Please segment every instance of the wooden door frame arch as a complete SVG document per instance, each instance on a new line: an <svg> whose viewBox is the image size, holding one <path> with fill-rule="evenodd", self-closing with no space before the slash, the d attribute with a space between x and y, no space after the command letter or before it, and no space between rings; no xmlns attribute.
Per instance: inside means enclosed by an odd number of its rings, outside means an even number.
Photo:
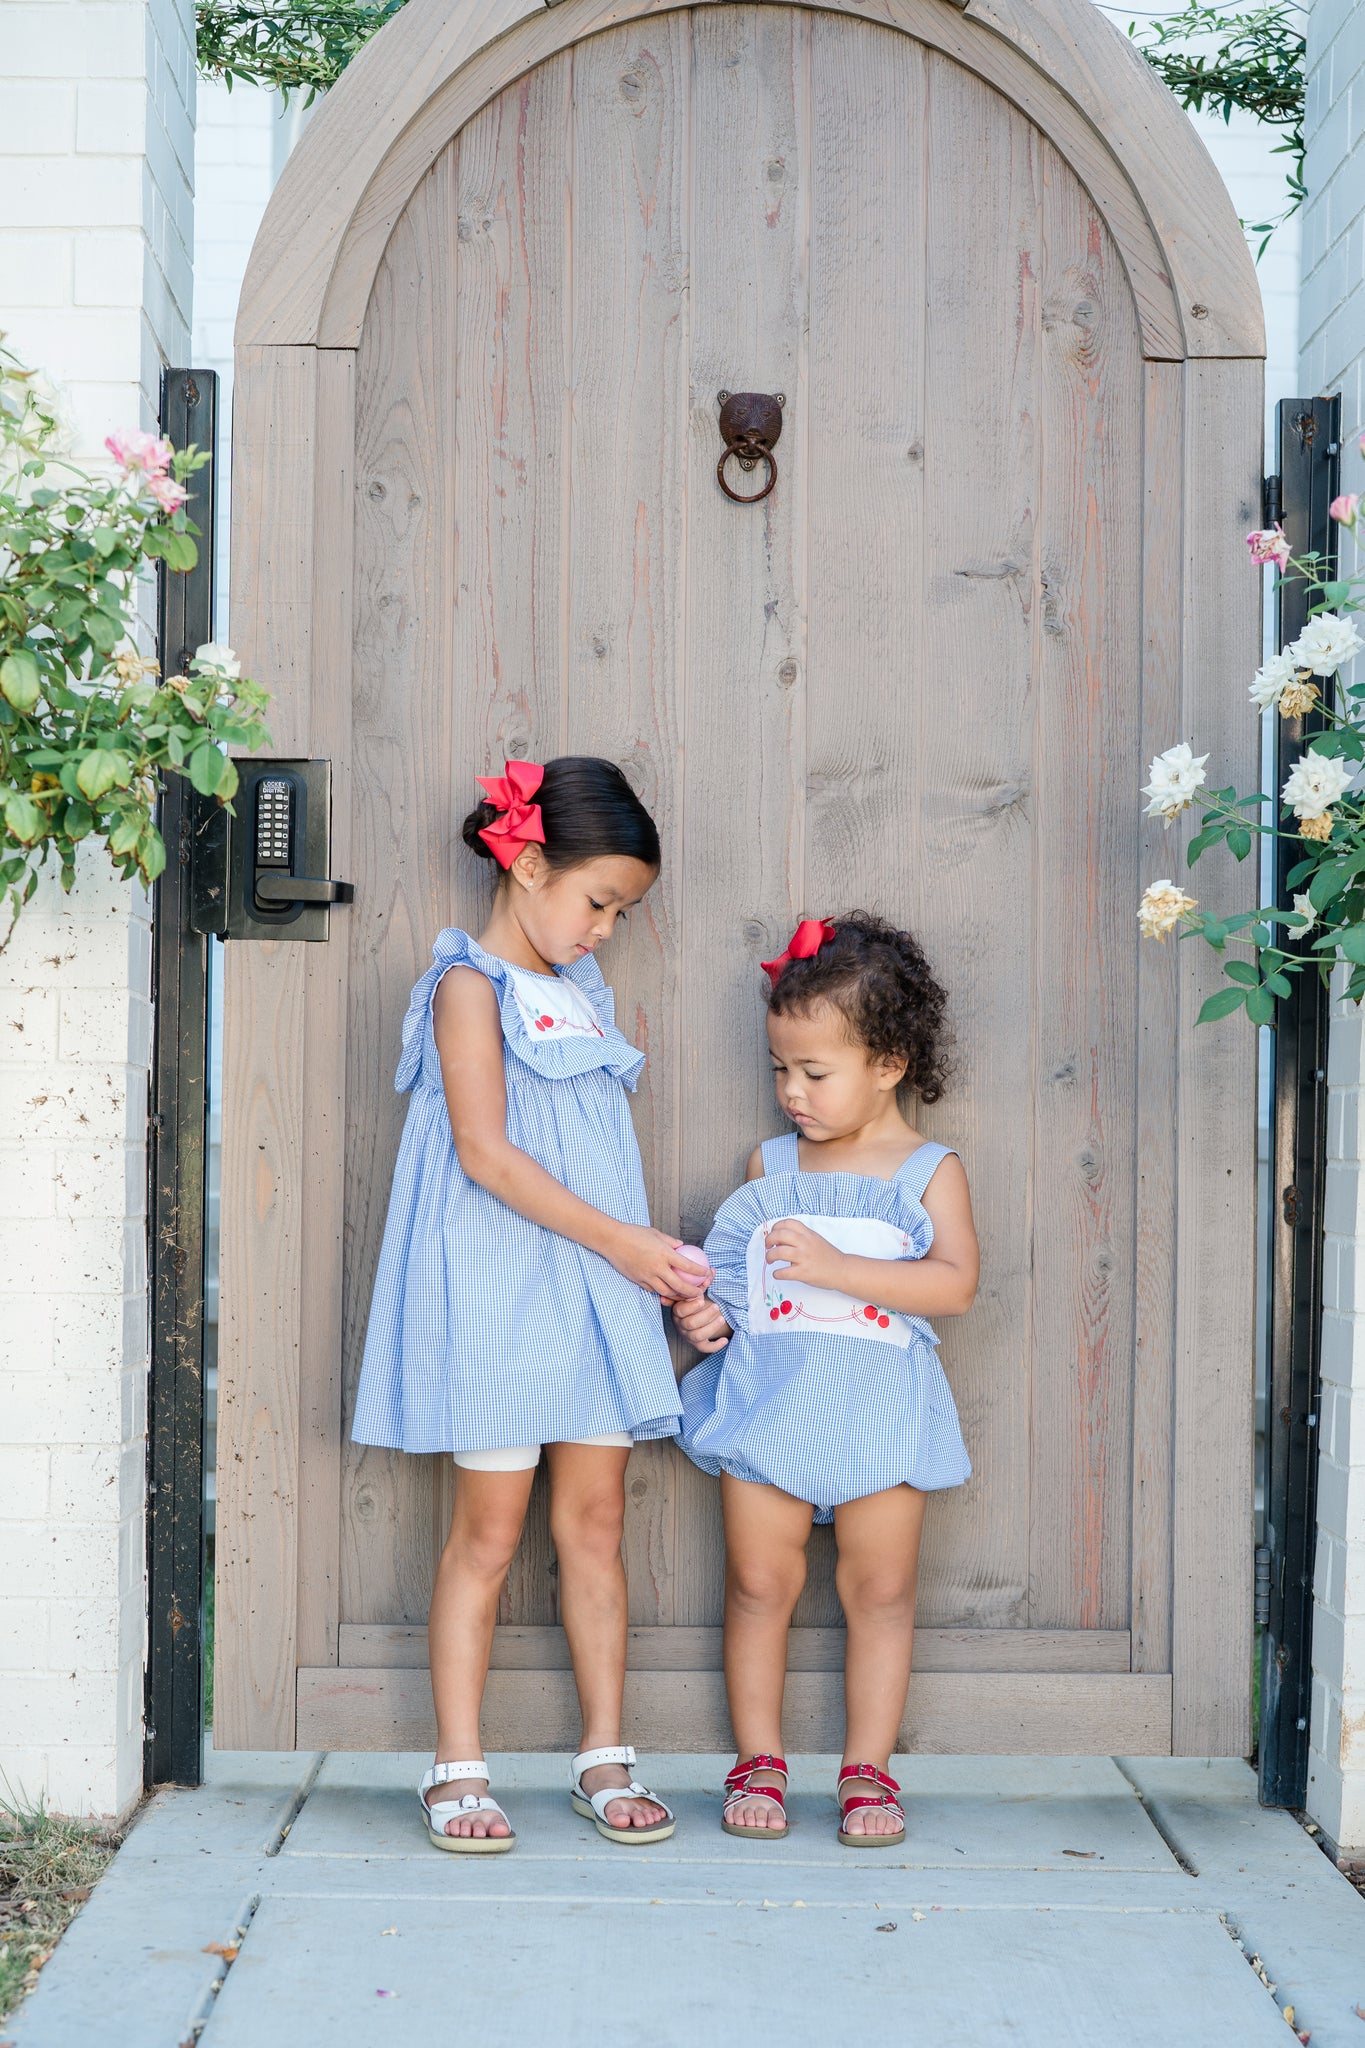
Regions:
<svg viewBox="0 0 1365 2048"><path fill-rule="evenodd" d="M281 756L328 756L334 764L333 873L352 874L351 746L357 353L367 301L393 227L438 153L480 108L546 57L605 29L678 9L646 0L410 0L329 95L282 178L253 251L239 318L234 428L233 635L247 665L274 693L270 725ZM1257 596L1240 537L1260 517L1262 320L1256 276L1226 191L1192 127L1137 53L1086 0L819 0L818 11L901 31L975 73L1049 136L1101 212L1126 267L1143 351L1142 564L1142 759L1186 736L1209 750L1226 780L1254 787L1258 736L1243 693L1261 652ZM216 1744L226 1748L336 1745L336 1701L374 1680L374 1715L388 1714L381 1673L346 1669L339 1602L343 1187L333 1165L346 1122L347 946L238 947L227 987L220 1416ZM1139 1120L1156 1171L1143 1188L1133 1405L1131 1718L1116 1718L1117 1673L1039 1673L1026 1713L997 1715L981 1747L1245 1754L1249 1733L1251 1304L1254 1298L1255 1042L1251 1032L1192 1032L1201 1001L1220 981L1209 949L1147 947L1140 961ZM1199 871L1209 899L1249 908L1255 877L1211 854ZM1145 874L1170 873L1181 852L1156 822L1148 827Z"/></svg>
<svg viewBox="0 0 1365 2048"><path fill-rule="evenodd" d="M1182 111L1131 43L1085 0L825 0L796 2L902 31L967 67L1013 103L1048 136L1091 194L1124 259L1137 308L1144 356L1149 360L1264 356L1264 321L1255 269L1225 185ZM517 78L556 52L604 30L674 9L677 0L482 0L451 9L447 0L412 0L347 69L293 154L266 212L246 274L236 330L237 344L355 348L374 279L391 231L416 186L454 133Z"/></svg>

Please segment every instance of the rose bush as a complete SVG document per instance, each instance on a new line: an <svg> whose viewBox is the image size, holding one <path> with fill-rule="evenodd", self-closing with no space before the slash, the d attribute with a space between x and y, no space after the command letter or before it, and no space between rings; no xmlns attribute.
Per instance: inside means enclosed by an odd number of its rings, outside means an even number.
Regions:
<svg viewBox="0 0 1365 2048"><path fill-rule="evenodd" d="M1265 818L1275 800L1262 792L1240 797L1234 788L1208 789L1205 756L1183 741L1152 761L1146 812L1169 823L1197 802L1204 817L1186 852L1190 868L1214 844L1224 843L1240 862L1260 838L1293 838L1302 853L1287 875L1293 910L1270 906L1228 917L1213 916L1167 877L1144 892L1138 913L1142 934L1163 941L1170 932L1202 937L1224 957L1225 986L1204 1001L1200 1023L1243 1009L1257 1025L1273 1022L1276 1003L1292 993L1292 976L1316 970L1326 983L1338 961L1348 966L1344 993L1358 1004L1365 999L1365 790L1356 779L1365 756L1365 683L1354 683L1328 706L1321 687L1365 645L1347 613L1365 606L1365 573L1343 578L1330 575L1321 556L1295 557L1279 525L1246 536L1253 562L1274 565L1282 579L1303 579L1309 599L1307 622L1295 642L1263 663L1249 685L1250 700L1259 712L1300 719L1313 714L1319 723L1284 782L1274 823ZM1343 493L1330 506L1332 518L1354 534L1361 517L1360 497Z"/></svg>
<svg viewBox="0 0 1365 2048"><path fill-rule="evenodd" d="M201 793L229 806L238 778L226 748L268 745L265 690L242 675L231 649L210 643L199 649L186 674L164 677L135 644L138 581L158 558L172 574L194 567L198 530L187 517L185 480L210 458L193 447L178 451L158 436L141 432L111 435L106 443L118 469L113 477L90 476L59 455L60 421L45 386L0 343L0 903L9 902L7 937L45 862L56 856L64 890L74 883L76 846L89 837L103 842L119 875L150 882L162 871L167 855L153 814L164 774L182 772Z"/></svg>

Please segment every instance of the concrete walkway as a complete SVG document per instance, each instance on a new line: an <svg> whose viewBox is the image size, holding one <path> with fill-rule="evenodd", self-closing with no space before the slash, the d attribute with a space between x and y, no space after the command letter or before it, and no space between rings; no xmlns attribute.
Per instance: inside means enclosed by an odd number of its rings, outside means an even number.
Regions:
<svg viewBox="0 0 1365 2048"><path fill-rule="evenodd" d="M805 1758L794 1767L791 1835L764 1848L721 1835L718 1794L729 1757L646 1758L642 1774L678 1808L677 1836L652 1850L607 1845L568 1807L566 1758L536 1755L492 1760L520 1840L509 1856L445 1857L425 1846L412 1792L421 1758L339 1755L212 1757L203 1789L159 1795L149 1806L8 2032L19 2048L346 2048L476 2041L539 2048L722 2048L738 2042L817 2048L884 2039L936 2048L1174 2048L1286 2048L1284 2005L1317 2048L1365 2047L1365 1904L1292 1818L1257 1807L1253 1774L1240 1762L1006 1758L904 1758L910 1843L892 1852L842 1850L834 1840L833 1759Z"/></svg>

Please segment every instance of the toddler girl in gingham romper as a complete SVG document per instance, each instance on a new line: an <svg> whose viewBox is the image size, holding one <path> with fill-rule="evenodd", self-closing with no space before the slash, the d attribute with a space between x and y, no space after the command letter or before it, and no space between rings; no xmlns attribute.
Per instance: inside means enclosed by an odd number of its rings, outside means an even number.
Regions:
<svg viewBox="0 0 1365 2048"><path fill-rule="evenodd" d="M781 1722L787 1627L805 1575L805 1548L812 1522L834 1522L839 1555L836 1580L847 1622L845 1759L839 1775L842 1844L881 1847L904 1840L904 1817L889 1770L908 1691L918 1548L927 1493L964 1483L971 1470L928 1313L962 1314L976 1291L977 1251L965 1176L955 1152L913 1131L896 1104L903 1081L929 1102L941 1094L943 995L914 939L864 912L829 922L803 921L786 954L771 964L768 1028L780 1106L798 1128L755 1148L745 1184L722 1205L704 1248L714 1270L708 1300L692 1297L674 1307L675 1321L707 1356L683 1378L683 1448L701 1469L721 1477L727 1548L726 1673L740 1760L727 1781L726 1831L767 1840L786 1832Z"/></svg>
<svg viewBox="0 0 1365 2048"><path fill-rule="evenodd" d="M661 1302L699 1289L706 1276L672 1238L650 1228L641 1163L625 1096L645 1062L620 1033L594 950L656 879L660 856L656 828L617 768L600 759L565 757L544 766L512 761L464 825L465 843L503 870L483 935L443 930L408 1006L396 1087L411 1092L373 1295L352 1435L360 1443L453 1455L457 1473L452 1527L438 1567L427 1629L438 1731L436 1761L419 1785L424 1824L435 1847L467 1853L507 1851L515 1839L480 1756L479 1713L499 1593L519 1537L535 1468L545 1448L562 1609L584 1717L581 1751L573 1760L571 1801L610 1841L653 1842L673 1833L673 1813L633 1778L634 1751L619 1741L627 1614L621 1555L625 1467L632 1442L676 1434L680 1406L661 1321Z"/></svg>

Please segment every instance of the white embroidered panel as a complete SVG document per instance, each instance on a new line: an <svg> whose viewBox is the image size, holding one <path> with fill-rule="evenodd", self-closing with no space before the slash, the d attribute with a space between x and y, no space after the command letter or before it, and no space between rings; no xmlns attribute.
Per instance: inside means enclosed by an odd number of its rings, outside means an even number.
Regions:
<svg viewBox="0 0 1365 2048"><path fill-rule="evenodd" d="M912 1333L907 1319L871 1300L785 1280L783 1267L767 1264L765 1234L770 1225L760 1223L750 1236L747 1253L750 1328L755 1335L827 1332L908 1348ZM841 1251L862 1257L892 1260L907 1256L912 1243L908 1233L882 1220L802 1215L797 1219Z"/></svg>
<svg viewBox="0 0 1365 2048"><path fill-rule="evenodd" d="M605 1033L587 996L573 983L561 978L554 981L510 966L508 971L515 1002L532 1038L604 1037Z"/></svg>

